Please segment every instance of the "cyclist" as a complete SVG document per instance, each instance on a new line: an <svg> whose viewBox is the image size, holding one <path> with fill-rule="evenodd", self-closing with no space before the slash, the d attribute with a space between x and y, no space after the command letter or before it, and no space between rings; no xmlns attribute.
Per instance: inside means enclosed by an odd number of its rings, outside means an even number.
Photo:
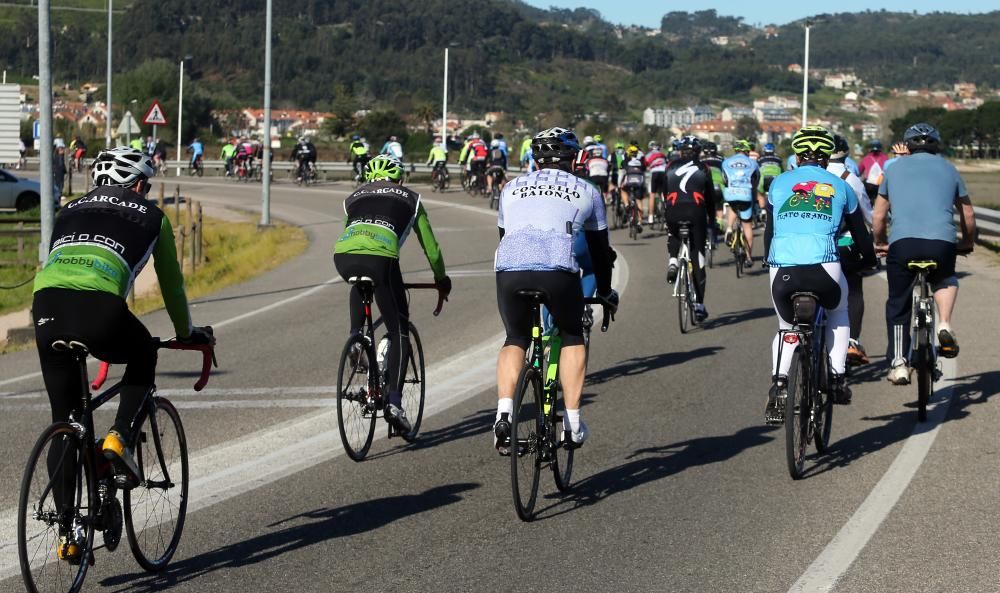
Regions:
<svg viewBox="0 0 1000 593"><path fill-rule="evenodd" d="M508 158L508 147L505 139L503 134L499 132L495 134L494 138L497 142L499 147L503 153L505 161L505 163ZM491 144L492 147L492 141Z"/></svg>
<svg viewBox="0 0 1000 593"><path fill-rule="evenodd" d="M649 151L644 158L644 163L647 169L650 173L650 183L649 188L650 192L648 202L649 207L648 212L648 224L652 224L654 216L654 205L656 196L661 198L666 190L665 182L666 178L667 161L667 157L660 149L659 143L655 141L651 141L648 145Z"/></svg>
<svg viewBox="0 0 1000 593"><path fill-rule="evenodd" d="M488 152L488 147L478 133L474 133L468 146L467 159L467 172L474 180L478 179L480 183L480 187L486 187L483 178L485 171Z"/></svg>
<svg viewBox="0 0 1000 593"><path fill-rule="evenodd" d="M948 358L956 357L960 348L950 322L958 293L958 281L955 275L956 253L967 253L973 251L976 226L972 205L963 180L953 165L938 155L942 147L939 131L925 123L918 123L906 130L903 138L911 155L898 160L886 170L874 205L873 224L876 247L880 254L886 254L886 274L889 286L886 314L888 344L886 357L891 363L888 379L895 385L909 384L910 371L907 360L910 344L911 287L915 276L907 267L909 260L924 259L937 261L937 268L929 274L939 318L937 325L940 356ZM956 231L953 219L957 208L960 214L962 238L956 245ZM887 238L887 216L891 210L892 226Z"/></svg>
<svg viewBox="0 0 1000 593"><path fill-rule="evenodd" d="M723 157L719 154L717 143L705 140L702 144L702 153L699 158L702 163L708 166L711 172L716 198L716 220L722 220L722 195L724 184L724 175L722 171L722 167ZM713 243L716 236L713 234ZM715 228L711 229L714 233Z"/></svg>
<svg viewBox="0 0 1000 593"><path fill-rule="evenodd" d="M771 294L781 330L791 330L794 319L791 298L797 292L814 293L827 313L827 342L832 370L832 399L839 404L850 404L852 394L846 384L846 359L849 336L846 281L842 273L836 243L837 233L844 222L858 244L862 265L867 267L876 263L873 246L854 192L841 178L824 170L835 147L833 136L823 127L811 125L800 129L793 137L791 146L797 161L796 169L779 175L771 185L766 204L767 214L764 240L770 271ZM781 345L780 332L775 335L772 346L772 369L778 369L772 379L765 414L766 424L782 424L784 417L784 406L787 395L787 376L797 342L787 340Z"/></svg>
<svg viewBox="0 0 1000 593"><path fill-rule="evenodd" d="M591 143L585 147L581 154L586 154L587 156L585 163L586 170L584 176L597 186L601 191L604 202L607 203L607 199L609 186L609 163L606 156L606 147L596 141L596 135Z"/></svg>
<svg viewBox="0 0 1000 593"><path fill-rule="evenodd" d="M251 174L253 167L253 146L248 138L243 137L238 141L235 160L238 169L242 170L247 177Z"/></svg>
<svg viewBox="0 0 1000 593"><path fill-rule="evenodd" d="M352 165L355 181L361 181L365 165L369 159L369 147L362 140L359 134L353 134L351 143L349 147L349 153L348 162Z"/></svg>
<svg viewBox="0 0 1000 593"><path fill-rule="evenodd" d="M380 149L380 154L391 156L398 160L401 166L404 166L404 155L402 146L396 135L393 135L388 137L381 150Z"/></svg>
<svg viewBox="0 0 1000 593"><path fill-rule="evenodd" d="M115 422L102 443L103 455L114 464L117 472L135 483L140 476L132 448L132 424L154 382L157 352L149 331L128 309L126 298L137 275L152 255L163 298L177 337L184 342L215 343L208 330L192 326L182 272L177 262L173 232L168 217L147 197L155 171L151 158L127 146L99 152L91 171L95 187L60 210L55 218L49 257L35 279L33 305L39 359L54 421L67 421L80 405L79 395L85 388L77 363L68 352L54 351L52 341L73 339L84 343L92 355L107 362L126 364ZM69 480L55 480L57 505L72 504L73 476L63 476ZM63 560L79 561L80 548L62 541L58 553Z"/></svg>
<svg viewBox="0 0 1000 593"><path fill-rule="evenodd" d="M225 176L229 177L233 175L233 163L236 152L236 140L235 138L221 146L220 157L224 162L225 172Z"/></svg>
<svg viewBox="0 0 1000 593"><path fill-rule="evenodd" d="M500 200L498 223L501 239L496 253L497 291L500 314L506 330L506 340L498 359L498 406L494 428L494 444L502 454L509 452L514 392L518 375L523 365L533 323L530 304L515 294L520 289L542 290L546 293L548 306L560 330L563 342L559 363L559 376L564 398L563 428L573 443L581 446L589 434L580 414L586 355L582 333L583 299L580 286L579 266L572 249L574 232L584 232L597 278L598 293L613 311L617 307L618 295L611 287L611 253L602 198L593 185L572 175L571 168L581 147L573 131L556 127L541 132L533 138L532 149L539 170L519 177L506 186Z"/></svg>
<svg viewBox="0 0 1000 593"><path fill-rule="evenodd" d="M486 166L486 174L487 194L491 194L494 183L499 184L499 189L502 190L506 182L507 156L504 150L502 150L500 140L496 138L491 140L490 149L487 155Z"/></svg>
<svg viewBox="0 0 1000 593"><path fill-rule="evenodd" d="M626 160L625 144L619 141L615 143L615 151L610 155L609 162L609 179L612 186L619 187L623 184L621 178L624 174L624 170L627 159Z"/></svg>
<svg viewBox="0 0 1000 593"><path fill-rule="evenodd" d="M435 137L436 143L431 147L426 165L432 165L432 175L441 175L448 178L447 163L448 154L444 147L444 143L440 141L440 137Z"/></svg>
<svg viewBox="0 0 1000 593"><path fill-rule="evenodd" d="M876 139L869 142L869 151L861 160L859 167L859 176L865 184L866 190L870 199L874 201L876 197L878 189L877 181L882 175L888 156L882 152L882 145L880 140Z"/></svg>
<svg viewBox="0 0 1000 593"><path fill-rule="evenodd" d="M192 153L190 164L191 168L194 169L200 168L202 159L203 157L204 149L203 145L198 138L194 138L191 144L187 147L187 151Z"/></svg>
<svg viewBox="0 0 1000 593"><path fill-rule="evenodd" d="M408 433L412 428L402 408L402 388L409 352L409 318L407 298L403 285L399 257L400 249L413 228L433 271L438 290L445 298L451 292L451 281L446 272L443 257L418 193L402 185L403 168L400 162L390 155L378 155L365 165L365 184L354 191L345 201L346 227L336 242L333 259L338 273L346 280L355 276L367 276L375 281L374 296L389 338L389 345L386 360L388 402L385 409L385 417L399 432ZM358 287L352 287L350 295L351 333L363 331L364 312Z"/></svg>
<svg viewBox="0 0 1000 593"><path fill-rule="evenodd" d="M296 161L296 176L298 180L304 180L307 174L313 177L315 169L315 164L317 156L317 151L314 145L309 138L305 136L301 136L293 149L290 159Z"/></svg>
<svg viewBox="0 0 1000 593"><path fill-rule="evenodd" d="M529 135L524 138L521 145L519 153L519 163L523 171L528 165L534 163L530 156L531 136Z"/></svg>
<svg viewBox="0 0 1000 593"><path fill-rule="evenodd" d="M856 248L850 232L843 228L838 238L838 246L842 268L848 288L848 307L850 331L850 338L847 357L849 362L854 365L867 364L869 360L860 340L860 336L865 308L863 288L864 269L859 265ZM872 221L872 207L862 182L848 167L846 161L849 150L849 143L837 133L834 137L835 148L826 169L844 180L854 191L866 222L869 226Z"/></svg>
<svg viewBox="0 0 1000 593"><path fill-rule="evenodd" d="M760 172L756 162L748 155L754 148L749 141L741 139L735 142L733 147L735 154L723 160L722 169L724 175L723 198L729 206L729 212L727 216L725 241L729 244L736 239L730 235L738 217L739 218L747 247L747 266L752 266L753 229L752 217L755 198L759 201L756 191L760 184Z"/></svg>
<svg viewBox="0 0 1000 593"><path fill-rule="evenodd" d="M602 152L602 156L604 159L608 159L609 153L607 145L603 142L603 138L601 134L595 134L593 137L595 143L601 148Z"/></svg>
<svg viewBox="0 0 1000 593"><path fill-rule="evenodd" d="M782 173L782 162L775 152L775 147L773 143L767 143L762 147L763 152L757 160L758 168L760 172L760 179L757 192L761 195L766 195L771 183L775 177Z"/></svg>
<svg viewBox="0 0 1000 593"><path fill-rule="evenodd" d="M624 173L622 177L622 196L626 207L634 200L637 214L637 232L642 234L642 199L645 195L646 187L645 173L646 169L643 161L637 148L636 150L630 153L636 156L630 156L625 164Z"/></svg>
<svg viewBox="0 0 1000 593"><path fill-rule="evenodd" d="M143 139L138 135L129 142L129 147L140 152L142 152L144 145Z"/></svg>
<svg viewBox="0 0 1000 593"><path fill-rule="evenodd" d="M709 317L704 302L706 284L705 257L704 250L707 244L707 222L715 217L715 190L710 169L698 159L701 149L701 144L698 138L689 135L679 139L677 159L671 161L666 173L666 187L665 208L667 225L669 230L667 281L671 283L675 281L678 268L678 255L681 247L680 228L683 223L689 225L691 258L695 288L695 314L699 322Z"/></svg>
<svg viewBox="0 0 1000 593"><path fill-rule="evenodd" d="M70 144L69 149L73 159L73 166L76 171L81 171L82 163L87 151L87 147L82 138L78 134Z"/></svg>

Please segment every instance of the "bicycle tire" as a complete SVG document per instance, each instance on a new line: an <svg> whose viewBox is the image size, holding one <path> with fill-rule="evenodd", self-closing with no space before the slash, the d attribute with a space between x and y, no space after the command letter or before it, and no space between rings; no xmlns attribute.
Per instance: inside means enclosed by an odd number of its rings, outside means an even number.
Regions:
<svg viewBox="0 0 1000 593"><path fill-rule="evenodd" d="M551 466L556 487L559 492L568 492L571 488L572 473L574 465L575 448L568 448L559 446L559 436L563 431L561 415L556 414L553 408L549 421L549 435L552 440L553 456ZM558 398L553 397L554 405Z"/></svg>
<svg viewBox="0 0 1000 593"><path fill-rule="evenodd" d="M374 434L376 420L382 409L374 409L370 398L374 389L378 368L374 351L367 338L360 335L352 335L347 340L341 354L338 368L337 407L338 428L344 449L349 458L357 462L362 461L370 448ZM357 361L351 361L351 352L355 345L359 345ZM345 384L345 370L349 375Z"/></svg>
<svg viewBox="0 0 1000 593"><path fill-rule="evenodd" d="M824 386L822 390L817 390L817 400L815 406L817 419L814 424L814 442L816 449L819 453L824 454L828 452L832 426L833 404L829 356L824 345L821 344L818 350L816 376Z"/></svg>
<svg viewBox="0 0 1000 593"><path fill-rule="evenodd" d="M166 568L178 547L185 523L189 484L188 450L183 426L178 412L169 400L153 396L153 411L135 431L133 445L142 480L139 486L122 491L125 526L130 549L139 565L148 572L160 572ZM178 487L175 481L180 478L178 498L175 504L167 503L167 494ZM150 510L160 515L140 517L137 513L141 509ZM164 491L159 498L147 497L141 493L151 493L157 490ZM165 534L162 528L172 524L172 533ZM162 488L148 487L158 482L167 484ZM145 544L156 546L152 554ZM156 533L147 537L154 528Z"/></svg>
<svg viewBox="0 0 1000 593"><path fill-rule="evenodd" d="M789 473L793 479L800 479L803 475L805 457L809 441L809 421L810 391L811 387L808 366L802 363L801 346L793 354L788 374L787 397L785 407L786 458Z"/></svg>
<svg viewBox="0 0 1000 593"><path fill-rule="evenodd" d="M709 231L709 236L708 243L706 247L706 255L707 267L711 270L714 266L714 252L715 248L713 239L711 238L712 236L711 231Z"/></svg>
<svg viewBox="0 0 1000 593"><path fill-rule="evenodd" d="M73 426L66 422L58 422L47 427L38 438L29 456L22 479L19 495L17 532L18 554L21 573L26 589L31 593L47 593L51 591L66 591L73 593L81 590L92 557L97 493L93 465L86 460L87 451L80 451L78 435ZM52 517L56 511L54 496L50 496L52 483L48 467L51 451L60 449L64 452L57 455L64 459L67 452L74 457L73 464L84 469L74 477L77 523L83 531L83 548L79 565L73 565L55 558L61 526L34 518L37 514L42 513ZM39 587L39 581L44 579L46 584L56 581L60 586L56 588L48 586ZM68 589L60 585L70 581ZM58 449L48 449L49 442ZM45 505L47 497L51 508ZM86 510L81 517L80 510ZM81 505L85 498L86 506ZM43 556L37 557L39 551Z"/></svg>
<svg viewBox="0 0 1000 593"><path fill-rule="evenodd" d="M918 393L918 422L925 422L927 418L927 408L933 388L933 379L932 358L930 354L930 346L928 333L925 328L917 331L916 369Z"/></svg>
<svg viewBox="0 0 1000 593"><path fill-rule="evenodd" d="M745 261L743 248L742 245L742 230L739 229L735 232L741 233L740 238L735 239L737 244L733 251L735 260L735 269L737 278L741 278L743 274Z"/></svg>
<svg viewBox="0 0 1000 593"><path fill-rule="evenodd" d="M415 327L411 321L409 325L410 345L409 359L403 384L402 407L411 423L411 431L401 435L404 440L411 442L416 440L422 420L425 402L426 388L424 358L422 343Z"/></svg>
<svg viewBox="0 0 1000 593"><path fill-rule="evenodd" d="M697 294L694 284L694 278L690 260L688 263L688 270L685 276L687 283L687 296L686 300L688 307L688 318L690 327L698 327L700 324L695 313L696 304L692 296Z"/></svg>
<svg viewBox="0 0 1000 593"><path fill-rule="evenodd" d="M681 333L685 334L689 331L690 321L688 314L690 310L688 303L690 296L688 291L689 285L687 278L687 260L681 259L678 263L678 268L677 272L680 276L677 281L678 291L678 295L677 299L678 305L679 324Z"/></svg>
<svg viewBox="0 0 1000 593"><path fill-rule="evenodd" d="M538 490L542 450L540 446L542 436L542 381L538 370L529 364L525 364L518 378L515 402L511 419L511 480L514 505L517 516L523 521L532 521Z"/></svg>
<svg viewBox="0 0 1000 593"><path fill-rule="evenodd" d="M500 195L500 191L494 186L491 191L490 204L489 206L491 210L498 210L499 206Z"/></svg>

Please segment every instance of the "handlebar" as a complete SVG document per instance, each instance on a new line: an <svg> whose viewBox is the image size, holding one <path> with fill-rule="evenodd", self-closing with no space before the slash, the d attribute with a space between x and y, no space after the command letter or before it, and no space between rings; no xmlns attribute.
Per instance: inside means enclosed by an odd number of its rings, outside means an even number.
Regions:
<svg viewBox="0 0 1000 593"><path fill-rule="evenodd" d="M214 344L183 343L174 338L163 340L159 338L153 338L153 342L158 349L197 351L202 352L202 368L199 378L193 387L195 391L200 391L207 385L212 367L218 367L215 351ZM99 390L106 381L111 364L107 362L101 361L98 373L91 385L92 390ZM211 327L206 325L205 329L211 334Z"/></svg>
<svg viewBox="0 0 1000 593"><path fill-rule="evenodd" d="M585 304L598 304L602 306L603 310L603 318L601 330L602 332L606 332L609 328L610 322L614 321L614 316L616 312L616 308L612 309L612 306L606 300L599 297L588 297L583 299Z"/></svg>
<svg viewBox="0 0 1000 593"><path fill-rule="evenodd" d="M404 289L433 289L437 290L438 288L437 284L433 283L404 283ZM433 313L435 317L439 315L443 307L444 302L449 299L438 289L438 301Z"/></svg>

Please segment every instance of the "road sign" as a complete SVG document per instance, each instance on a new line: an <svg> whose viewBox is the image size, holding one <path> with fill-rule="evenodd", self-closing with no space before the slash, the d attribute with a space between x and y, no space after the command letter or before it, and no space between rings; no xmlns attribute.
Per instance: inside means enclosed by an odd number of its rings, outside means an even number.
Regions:
<svg viewBox="0 0 1000 593"><path fill-rule="evenodd" d="M36 119L33 123L33 138L36 139L40 139L41 136L40 131L40 121Z"/></svg>
<svg viewBox="0 0 1000 593"><path fill-rule="evenodd" d="M130 111L126 111L117 129L118 136L124 135L139 134L141 133L141 127L132 115Z"/></svg>
<svg viewBox="0 0 1000 593"><path fill-rule="evenodd" d="M155 100L143 118L143 123L150 125L167 125L167 121L163 112L162 108L157 100Z"/></svg>

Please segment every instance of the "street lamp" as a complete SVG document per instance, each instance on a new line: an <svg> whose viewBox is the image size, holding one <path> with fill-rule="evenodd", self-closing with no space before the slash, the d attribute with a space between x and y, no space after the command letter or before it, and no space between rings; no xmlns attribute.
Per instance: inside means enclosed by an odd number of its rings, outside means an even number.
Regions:
<svg viewBox="0 0 1000 593"><path fill-rule="evenodd" d="M130 110L126 110L123 117L124 117L126 124L126 145L131 146L131 121L133 120L132 111ZM129 101L133 110L137 104L137 99L133 99Z"/></svg>
<svg viewBox="0 0 1000 593"><path fill-rule="evenodd" d="M805 46L803 72L803 88L802 111L802 127L807 126L808 94L808 81L809 59L810 29L814 23L810 20L806 20L805 25Z"/></svg>

